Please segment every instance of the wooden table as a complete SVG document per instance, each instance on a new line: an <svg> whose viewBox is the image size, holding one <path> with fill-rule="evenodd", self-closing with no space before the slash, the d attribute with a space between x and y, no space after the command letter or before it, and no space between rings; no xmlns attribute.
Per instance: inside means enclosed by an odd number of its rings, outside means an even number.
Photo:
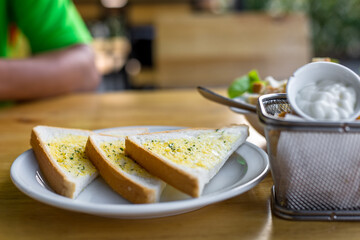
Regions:
<svg viewBox="0 0 360 240"><path fill-rule="evenodd" d="M270 174L257 186L245 193L231 199L184 214L156 219L126 220L106 218L68 211L49 206L31 199L19 191L10 180L10 167L15 158L29 148L30 130L36 125L43 124L55 126L92 129L136 125L170 125L192 127L218 127L233 123L245 122L243 116L233 113L227 108L210 102L204 99L194 90L175 90L171 91L124 92L104 94L79 94L21 104L12 108L0 109L0 239L160 239L318 239L360 239L359 222L303 222L283 220L272 215L269 205L270 189L272 182ZM265 142L263 138L252 130L250 140L263 147Z"/></svg>

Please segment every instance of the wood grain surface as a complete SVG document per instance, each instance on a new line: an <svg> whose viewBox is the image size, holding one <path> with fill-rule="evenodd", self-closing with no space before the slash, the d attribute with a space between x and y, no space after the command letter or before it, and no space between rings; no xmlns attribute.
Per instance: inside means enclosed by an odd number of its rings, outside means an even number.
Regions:
<svg viewBox="0 0 360 240"><path fill-rule="evenodd" d="M210 15L204 14L192 14L177 16L163 14L158 16L155 23L156 37L154 41L154 55L156 80L155 84L161 88L182 87L194 87L198 85L217 86L227 86L236 78L245 74L252 69L257 69L261 77L272 76L276 79L286 79L298 68L311 60L311 50L309 24L308 20L304 15L290 14L280 18L273 17L266 14L246 12L238 14Z"/></svg>
<svg viewBox="0 0 360 240"><path fill-rule="evenodd" d="M103 94L86 94L72 95L19 104L13 108L0 109L0 239L140 239L243 239L360 239L359 222L305 222L284 220L272 215L269 205L270 191L272 182L270 174L257 186L245 193L225 201L205 207L195 211L175 216L154 219L132 220L125 220L100 217L59 209L36 201L21 193L12 183L10 177L10 167L15 158L30 147L29 143L31 130L36 125L42 124L54 126L95 129L124 126L143 125L165 125L191 127L214 127L246 122L243 116L233 113L228 108L203 99L195 90L185 90L132 92L122 92ZM265 140L252 129L250 141L264 148ZM218 89L224 95L224 89Z"/></svg>

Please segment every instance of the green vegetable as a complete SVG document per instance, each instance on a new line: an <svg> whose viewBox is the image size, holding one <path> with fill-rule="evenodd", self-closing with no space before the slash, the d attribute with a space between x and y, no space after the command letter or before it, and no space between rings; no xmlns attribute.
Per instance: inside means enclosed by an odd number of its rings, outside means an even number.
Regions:
<svg viewBox="0 0 360 240"><path fill-rule="evenodd" d="M258 82L262 81L261 80L257 71L255 70L251 70L248 74L248 75L250 79L250 83Z"/></svg>
<svg viewBox="0 0 360 240"><path fill-rule="evenodd" d="M246 161L243 157L239 156L238 157L237 159L236 159L239 164L243 165L247 165Z"/></svg>
<svg viewBox="0 0 360 240"><path fill-rule="evenodd" d="M248 168L247 162L246 161L242 156L238 156L236 160L241 166L243 169L244 170L242 174L245 174L247 172Z"/></svg>
<svg viewBox="0 0 360 240"><path fill-rule="evenodd" d="M261 80L257 71L256 70L252 70L246 75L242 76L235 79L229 87L228 90L228 94L230 98L234 98L242 95L247 92L252 93L253 84L257 82L261 82L265 83L265 82Z"/></svg>
<svg viewBox="0 0 360 240"><path fill-rule="evenodd" d="M248 75L245 75L241 77L235 79L228 89L228 94L230 98L234 98L240 96L246 92L250 90L250 79Z"/></svg>

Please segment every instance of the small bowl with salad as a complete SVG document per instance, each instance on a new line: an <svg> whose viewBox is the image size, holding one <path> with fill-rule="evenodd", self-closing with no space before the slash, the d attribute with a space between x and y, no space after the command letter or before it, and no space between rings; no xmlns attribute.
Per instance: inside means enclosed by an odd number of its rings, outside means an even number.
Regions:
<svg viewBox="0 0 360 240"><path fill-rule="evenodd" d="M261 79L257 71L258 70L252 70L245 75L240 77L236 78L228 88L228 96L233 99L238 101L242 101L257 106L258 98L262 95L274 93L286 93L287 91L286 86L287 88L288 79L281 80L277 80L270 76L266 77L265 79ZM260 122L256 113L248 111L244 109L237 108L231 107L231 110L237 113L245 115L245 117L248 121L260 134L264 135L264 127ZM326 58L313 58L311 62L328 62L339 63L338 59Z"/></svg>
<svg viewBox="0 0 360 240"><path fill-rule="evenodd" d="M277 80L270 76L266 77L265 79L261 79L257 71L258 70L252 70L246 74L240 77L236 78L228 88L228 96L233 99L239 101L245 102L256 106L258 99L261 95L273 93L285 93L286 89L287 79L281 80ZM264 135L264 127L260 122L256 113L243 109L231 107L230 109L235 112L244 115L247 120L260 134Z"/></svg>

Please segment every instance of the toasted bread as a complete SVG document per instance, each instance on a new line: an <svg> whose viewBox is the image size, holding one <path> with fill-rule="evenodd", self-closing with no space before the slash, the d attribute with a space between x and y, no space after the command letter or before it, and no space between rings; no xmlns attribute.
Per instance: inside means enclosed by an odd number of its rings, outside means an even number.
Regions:
<svg viewBox="0 0 360 240"><path fill-rule="evenodd" d="M248 136L248 126L244 125L233 125L233 126L216 129L185 129L135 135L126 137L125 146L126 155L128 155L146 169L151 174L158 177L179 190L193 197L198 197L201 195L205 185L214 177L226 161L241 144L243 144Z"/></svg>
<svg viewBox="0 0 360 240"><path fill-rule="evenodd" d="M143 168L131 159L126 156L124 152L125 142L125 136L108 136L99 134L95 134L90 136L86 145L86 154L99 171L99 172L102 177L112 189L126 199L133 203L151 203L158 202L165 183L159 179L151 175ZM116 135L136 133L139 132L129 130L124 132L118 131Z"/></svg>
<svg viewBox="0 0 360 240"><path fill-rule="evenodd" d="M126 127L122 128L117 128L100 130L95 133L98 133L104 135L118 136L122 136L133 135L138 134L145 133L149 132L149 129L145 127Z"/></svg>
<svg viewBox="0 0 360 240"><path fill-rule="evenodd" d="M92 131L44 126L35 126L32 131L30 142L41 171L50 187L57 193L66 197L72 198L76 198L83 189L96 178L98 172L85 154L85 147L88 137Z"/></svg>

